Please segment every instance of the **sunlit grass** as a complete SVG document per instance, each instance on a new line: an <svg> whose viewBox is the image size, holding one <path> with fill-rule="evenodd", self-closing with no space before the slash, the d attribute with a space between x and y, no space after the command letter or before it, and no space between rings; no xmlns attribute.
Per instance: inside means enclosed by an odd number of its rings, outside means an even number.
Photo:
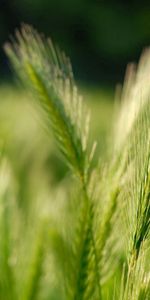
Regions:
<svg viewBox="0 0 150 300"><path fill-rule="evenodd" d="M0 124L1 157L0 163L0 297L4 300L52 300L149 300L150 294L150 281L148 263L150 237L149 233L150 227L150 143L149 129L150 125L149 85L148 85L150 65L149 50L143 55L137 70L131 67L128 72L123 88L116 100L116 109L114 114L112 97L113 93L107 89L102 89L79 87L84 97L84 104L73 79L72 69L67 57L53 46L52 42L43 38L29 26L24 26L21 32L16 35L17 43L7 44L5 50L17 74L28 89L18 88L6 85L0 88L1 99ZM89 124L89 115L86 107L90 108L93 115ZM95 154L95 140L99 141L98 146ZM31 95L27 94L30 89Z"/></svg>

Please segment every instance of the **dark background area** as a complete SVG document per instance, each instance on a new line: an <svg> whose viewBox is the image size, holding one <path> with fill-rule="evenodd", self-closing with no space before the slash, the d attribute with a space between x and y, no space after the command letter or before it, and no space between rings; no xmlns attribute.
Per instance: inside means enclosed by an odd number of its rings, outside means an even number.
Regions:
<svg viewBox="0 0 150 300"><path fill-rule="evenodd" d="M118 81L122 81L127 63L131 61L137 61L144 47L150 45L150 1L121 1L117 0L109 1L87 0L0 0L0 64L1 80L8 78L10 75L6 57L3 52L2 47L3 43L8 39L10 34L13 34L16 27L19 27L21 22L29 23L45 34L51 36L53 40L59 44L71 58L76 78L80 80L98 83L106 83L110 84Z"/></svg>

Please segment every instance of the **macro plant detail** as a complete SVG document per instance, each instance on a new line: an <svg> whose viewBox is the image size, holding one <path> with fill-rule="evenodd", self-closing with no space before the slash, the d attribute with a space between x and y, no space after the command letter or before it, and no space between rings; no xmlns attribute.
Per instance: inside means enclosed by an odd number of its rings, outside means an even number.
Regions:
<svg viewBox="0 0 150 300"><path fill-rule="evenodd" d="M29 299L100 300L110 299L121 300L150 300L150 269L148 265L150 253L150 135L150 53L149 49L144 52L137 68L131 65L128 69L124 85L117 100L117 109L114 122L114 129L108 143L109 153L106 161L99 162L95 157L96 144L94 141L91 150L89 144L90 115L74 81L73 73L70 61L66 55L53 45L52 41L39 34L31 26L23 25L21 31L17 31L14 39L5 45L5 51L15 72L26 88L30 90L34 98L33 105L38 105L42 112L42 121L48 133L47 140L52 129L59 149L72 177L70 183L75 190L74 195L69 194L64 205L65 215L70 227L61 221L55 223L55 216L48 215L45 219L39 217L34 221L37 235L33 243L32 257L27 261L26 268L25 284L17 284L19 280L19 267L21 263L17 261L14 269L9 262L12 241L19 239L17 228L14 229L15 238L10 236L10 224L7 224L7 214L11 214L10 223L14 213L21 214L16 202L12 209L4 205L7 192L2 193L0 224L1 232L0 246L2 255L0 265L0 269L4 270L7 280L0 282L0 297L5 300L14 299L31 300ZM41 295L41 290L47 284L52 291L55 285L60 292L58 296L50 293ZM49 255L53 257L54 268L56 273L53 280L49 280L52 275L47 266ZM5 164L5 156L2 152L1 159L1 172L10 167ZM32 234L28 233L26 243L26 247L33 238ZM6 190L8 189L8 204L11 196L8 183ZM24 252L21 245L20 250L20 259ZM61 208L58 196L57 209ZM21 229L21 215L19 215L19 225ZM32 214L28 213L26 218L32 218ZM8 284L10 288L5 295ZM0 187L2 181L0 176ZM4 246L6 251L2 252Z"/></svg>

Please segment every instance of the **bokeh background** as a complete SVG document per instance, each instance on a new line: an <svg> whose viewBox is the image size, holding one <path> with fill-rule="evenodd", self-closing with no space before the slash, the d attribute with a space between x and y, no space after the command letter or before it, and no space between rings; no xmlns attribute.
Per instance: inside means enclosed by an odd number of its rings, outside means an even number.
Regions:
<svg viewBox="0 0 150 300"><path fill-rule="evenodd" d="M52 38L71 58L76 81L87 105L91 111L90 144L97 139L97 146L94 163L100 162L102 168L110 162L110 154L113 147L112 134L115 118L113 114L115 87L118 82L122 84L126 66L130 61L138 62L142 50L150 44L150 1L126 0L122 1L112 0L0 0L0 299L7 300L29 299L44 300L64 300L63 293L63 286L64 274L58 279L61 270L64 271L59 262L59 258L64 254L62 250L62 242L63 234L72 241L72 233L75 226L74 213L78 215L77 202L80 198L77 186L63 160L54 140L51 130L45 130L45 121L42 114L35 107L30 94L16 81L3 50L3 45L20 25L22 22L31 24L39 31ZM120 284L122 265L119 264L118 269L104 287L104 299L112 300L114 282L118 290ZM119 258L121 264L123 255L121 251Z"/></svg>
<svg viewBox="0 0 150 300"><path fill-rule="evenodd" d="M29 135L32 131L31 125L28 121L28 114L32 114L32 109L27 113L25 106L27 102L32 103L23 88L16 88L15 76L11 71L8 60L3 50L3 46L10 36L14 35L15 29L20 27L21 23L27 23L32 25L39 31L52 38L53 42L58 44L61 49L65 50L66 54L70 56L76 81L83 96L91 110L91 140L98 139L98 155L102 155L106 154L107 140L109 139L108 134L112 129L112 124L114 117L113 111L116 85L123 82L125 72L127 64L131 62L138 62L140 56L144 48L149 46L150 42L150 1L126 0L109 0L105 1L95 0L0 0L0 96L1 114L0 139L5 143L9 145L11 142L9 138L14 134L13 129L17 131L19 137L19 129L21 120L25 125L26 132L20 132L20 138L26 137L24 141L30 147ZM50 165L55 171L61 160L57 164L57 159L50 159ZM17 148L18 140L16 136L14 138L14 144ZM61 173L61 168L58 167L57 177L59 178ZM19 115L22 119L19 121ZM4 126L5 130L1 130Z"/></svg>
<svg viewBox="0 0 150 300"><path fill-rule="evenodd" d="M16 27L19 27L21 22L32 24L40 31L53 38L66 52L71 58L76 78L82 81L103 84L113 84L119 81L122 81L127 63L131 61L137 61L143 48L149 45L150 39L150 2L145 0L141 1L135 0L109 0L105 1L95 0L0 0L0 65L1 77L7 77L8 71L7 61L2 50L2 45L14 31Z"/></svg>

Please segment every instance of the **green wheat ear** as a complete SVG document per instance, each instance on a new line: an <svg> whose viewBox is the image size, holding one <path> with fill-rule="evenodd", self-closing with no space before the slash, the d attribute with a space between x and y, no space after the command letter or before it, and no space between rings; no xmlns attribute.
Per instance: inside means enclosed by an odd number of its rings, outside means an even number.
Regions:
<svg viewBox="0 0 150 300"><path fill-rule="evenodd" d="M150 60L150 53L148 49L144 54L141 60L136 73L132 74L132 81L128 82L128 88L124 95L126 102L122 108L122 113L120 116L121 132L123 128L123 123L125 119L128 120L127 133L128 137L127 142L127 148L126 148L128 160L128 176L124 190L125 195L124 198L126 202L126 231L128 249L127 256L127 274L125 271L124 273L122 293L120 297L121 300L133 299L142 300L148 300L150 296L150 289L149 291L150 281L149 274L146 267L148 261L150 238L150 97L150 86L146 83L149 82Z"/></svg>
<svg viewBox="0 0 150 300"><path fill-rule="evenodd" d="M22 27L21 32L16 31L16 41L13 40L12 44L5 44L5 50L16 72L21 78L23 82L27 82L29 86L35 93L40 105L45 113L47 121L53 129L57 142L62 153L73 174L79 178L82 192L81 192L85 210L81 211L80 223L76 233L77 239L74 243L75 252L72 254L73 266L73 273L71 299L78 300L90 300L94 292L99 293L99 299L101 299L100 283L100 279L97 261L98 261L94 234L93 229L93 201L90 197L88 191L88 180L90 173L90 165L95 149L95 143L89 156L87 150L88 142L89 120L89 114L82 103L82 98L79 94L73 78L72 69L68 58L55 47L53 45L50 39L46 39L40 36L32 27L26 25Z"/></svg>
<svg viewBox="0 0 150 300"><path fill-rule="evenodd" d="M60 149L67 162L73 171L84 181L86 181L89 163L89 159L86 152L88 136L89 120L89 114L82 103L82 98L79 94L73 78L72 68L69 59L59 49L54 47L50 39L46 39L38 34L33 28L27 25L23 25L21 32L16 31L16 41L13 40L12 44L7 43L4 47L7 54L14 68L23 80L23 82L27 82L35 93L47 116L48 116L47 121L50 122ZM84 114L85 118L82 117Z"/></svg>

